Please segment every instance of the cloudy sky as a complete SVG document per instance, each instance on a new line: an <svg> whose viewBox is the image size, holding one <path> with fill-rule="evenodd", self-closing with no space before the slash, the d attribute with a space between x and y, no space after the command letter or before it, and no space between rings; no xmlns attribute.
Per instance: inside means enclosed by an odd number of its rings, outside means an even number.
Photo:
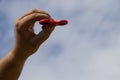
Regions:
<svg viewBox="0 0 120 80"><path fill-rule="evenodd" d="M12 39L14 38L13 29L15 19L17 18L27 11L32 9L35 8L47 11L53 18L57 20L62 19L67 19L69 22L69 24L63 27L57 27L50 37L41 47L36 53L37 54L33 55L27 60L22 73L19 79L20 80L120 80L120 25L120 0L0 0L0 53L0 59L4 57L12 48L14 40ZM36 33L37 33L41 30L41 26L37 23L36 22L35 29Z"/></svg>

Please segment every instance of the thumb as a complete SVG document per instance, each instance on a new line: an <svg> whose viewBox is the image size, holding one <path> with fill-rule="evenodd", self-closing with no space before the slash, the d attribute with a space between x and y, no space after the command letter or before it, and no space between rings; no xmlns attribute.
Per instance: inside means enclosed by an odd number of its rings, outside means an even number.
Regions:
<svg viewBox="0 0 120 80"><path fill-rule="evenodd" d="M40 33L35 36L33 41L38 44L40 45L41 44L48 39L51 33L49 30L44 29L43 28L41 32L38 32Z"/></svg>
<svg viewBox="0 0 120 80"><path fill-rule="evenodd" d="M39 34L34 37L34 41L35 43L40 45L49 38L50 35L53 31L55 27L56 26L50 26L44 25L46 26L42 26L42 30L43 31L39 32Z"/></svg>

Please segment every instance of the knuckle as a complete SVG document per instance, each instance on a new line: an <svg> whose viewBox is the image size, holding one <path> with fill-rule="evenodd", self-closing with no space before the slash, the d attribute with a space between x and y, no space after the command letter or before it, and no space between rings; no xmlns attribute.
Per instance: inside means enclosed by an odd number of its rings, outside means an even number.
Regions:
<svg viewBox="0 0 120 80"><path fill-rule="evenodd" d="M20 30L21 29L20 26L20 22L19 21L15 21L14 26L14 27L16 30Z"/></svg>
<svg viewBox="0 0 120 80"><path fill-rule="evenodd" d="M32 13L34 13L38 11L37 9L32 9Z"/></svg>
<svg viewBox="0 0 120 80"><path fill-rule="evenodd" d="M45 14L50 17L51 17L50 14L44 11L40 10L34 8L34 9L31 10L32 13L38 13Z"/></svg>
<svg viewBox="0 0 120 80"><path fill-rule="evenodd" d="M17 28L19 25L19 21L15 21L14 23Z"/></svg>

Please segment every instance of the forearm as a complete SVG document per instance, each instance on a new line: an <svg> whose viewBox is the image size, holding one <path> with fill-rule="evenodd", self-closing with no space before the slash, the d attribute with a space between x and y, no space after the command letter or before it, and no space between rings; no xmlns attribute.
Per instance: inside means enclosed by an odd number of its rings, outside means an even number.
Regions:
<svg viewBox="0 0 120 80"><path fill-rule="evenodd" d="M25 62L27 58L28 57L24 57L16 55L17 54L15 53L20 54L18 51L12 50L6 55L7 56L3 58L0 62L0 80L18 80L19 77Z"/></svg>
<svg viewBox="0 0 120 80"><path fill-rule="evenodd" d="M44 18L49 19L51 18L49 14L46 12L41 10L37 10L36 9L32 10L26 13L19 18L15 21L14 30L15 38L14 47L0 62L0 80L18 80L19 77L25 62L28 57L36 52L42 43L47 39L54 29L56 25L50 25L44 26L42 27L42 31L37 34L34 33L34 26L35 22Z"/></svg>

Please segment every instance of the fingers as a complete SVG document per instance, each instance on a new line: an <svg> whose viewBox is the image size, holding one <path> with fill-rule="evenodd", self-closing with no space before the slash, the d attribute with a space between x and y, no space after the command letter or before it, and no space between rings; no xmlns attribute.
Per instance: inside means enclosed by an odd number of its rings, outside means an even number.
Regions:
<svg viewBox="0 0 120 80"><path fill-rule="evenodd" d="M50 33L54 30L55 26L42 26L42 30L44 31L48 31L46 32Z"/></svg>
<svg viewBox="0 0 120 80"><path fill-rule="evenodd" d="M20 20L26 16L27 16L34 13L46 14L47 15L50 17L50 16L47 12L40 10L35 9L31 10L27 12L22 16L19 18L17 19Z"/></svg>
<svg viewBox="0 0 120 80"><path fill-rule="evenodd" d="M28 29L29 32L34 33L34 27L33 29L34 25L35 24L31 25Z"/></svg>
<svg viewBox="0 0 120 80"><path fill-rule="evenodd" d="M35 35L34 42L40 45L42 43L49 38L50 35L53 31L55 27L56 26L43 26L42 29L44 29L40 32L39 33L36 37Z"/></svg>
<svg viewBox="0 0 120 80"><path fill-rule="evenodd" d="M39 10L32 10L26 13L21 17L17 20L17 27L18 25L20 29L25 30L26 30L37 21L38 21L44 18L50 18L50 15L47 13L43 11Z"/></svg>

